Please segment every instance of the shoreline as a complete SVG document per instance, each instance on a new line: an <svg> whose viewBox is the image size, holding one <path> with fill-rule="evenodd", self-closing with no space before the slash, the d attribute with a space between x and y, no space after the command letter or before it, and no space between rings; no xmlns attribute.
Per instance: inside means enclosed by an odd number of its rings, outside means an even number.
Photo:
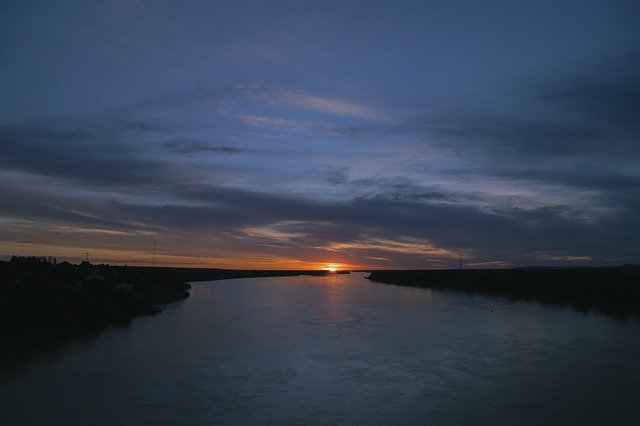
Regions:
<svg viewBox="0 0 640 426"><path fill-rule="evenodd" d="M189 297L190 282L243 278L308 275L321 276L329 275L328 271L259 270L235 270L192 268L133 267L105 265L58 263L53 258L31 257L14 257L10 262L0 262L0 335L3 341L0 351L0 371L5 371L26 363L35 355L62 349L66 343L93 337L108 327L127 327L135 317L159 314L162 306Z"/></svg>
<svg viewBox="0 0 640 426"><path fill-rule="evenodd" d="M501 269L417 270L388 270L374 271L366 278L372 281L386 284L456 291L502 297L506 297L513 300L530 300L552 305L569 306L581 312L595 312L623 319L634 318L640 320L640 266L631 265L618 267L597 267L551 268L540 267Z"/></svg>

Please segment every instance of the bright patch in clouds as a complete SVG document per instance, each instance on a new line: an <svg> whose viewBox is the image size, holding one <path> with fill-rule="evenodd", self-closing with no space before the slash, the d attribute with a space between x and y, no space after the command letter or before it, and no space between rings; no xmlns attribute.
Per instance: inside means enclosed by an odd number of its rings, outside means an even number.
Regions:
<svg viewBox="0 0 640 426"><path fill-rule="evenodd" d="M351 250L368 251L391 252L421 256L429 258L452 258L458 256L458 252L456 252L435 246L434 244L427 240L406 237L396 240L377 238L366 238L362 241L358 242L338 243L333 243L327 246L327 250L338 251L346 251Z"/></svg>

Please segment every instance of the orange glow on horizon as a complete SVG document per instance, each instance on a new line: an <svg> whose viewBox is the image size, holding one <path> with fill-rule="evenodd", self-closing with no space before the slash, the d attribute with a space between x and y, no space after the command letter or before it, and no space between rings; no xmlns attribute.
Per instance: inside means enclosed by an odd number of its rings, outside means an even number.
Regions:
<svg viewBox="0 0 640 426"><path fill-rule="evenodd" d="M321 269L324 270L332 272L335 272L342 269L344 265L337 263L331 263L323 265Z"/></svg>
<svg viewBox="0 0 640 426"><path fill-rule="evenodd" d="M209 268L234 269L285 270L324 270L334 272L347 269L362 269L364 265L327 262L327 258L322 261L313 261L284 257L254 254L235 257L218 253L212 256L201 255L175 255L160 252L157 256L157 267ZM11 255L26 256L49 256L56 257L59 262L66 261L73 263L79 263L84 260L88 251L90 263L97 264L140 266L150 266L152 257L151 252L91 246L81 247L67 246L60 244L42 244L11 242L6 245L0 254L0 260L9 260Z"/></svg>

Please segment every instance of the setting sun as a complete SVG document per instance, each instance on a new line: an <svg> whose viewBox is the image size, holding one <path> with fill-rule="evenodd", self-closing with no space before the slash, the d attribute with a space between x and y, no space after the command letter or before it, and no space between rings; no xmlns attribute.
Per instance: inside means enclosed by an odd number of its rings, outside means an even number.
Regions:
<svg viewBox="0 0 640 426"><path fill-rule="evenodd" d="M338 264L333 263L329 264L325 264L321 269L326 270L331 272L335 272L341 269L342 265L343 264Z"/></svg>

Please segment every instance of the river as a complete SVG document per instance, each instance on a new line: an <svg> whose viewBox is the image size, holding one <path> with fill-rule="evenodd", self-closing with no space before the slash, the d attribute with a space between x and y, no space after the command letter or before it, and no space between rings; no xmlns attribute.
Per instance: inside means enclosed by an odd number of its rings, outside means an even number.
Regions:
<svg viewBox="0 0 640 426"><path fill-rule="evenodd" d="M59 351L37 356L29 364L0 376L0 409L3 425L149 425L292 424L640 424L640 323L578 312L568 308L483 296L372 283L357 274L323 277L256 278L194 283L189 299L166 306L160 315L136 318L129 327L107 329L94 338L69 344Z"/></svg>

